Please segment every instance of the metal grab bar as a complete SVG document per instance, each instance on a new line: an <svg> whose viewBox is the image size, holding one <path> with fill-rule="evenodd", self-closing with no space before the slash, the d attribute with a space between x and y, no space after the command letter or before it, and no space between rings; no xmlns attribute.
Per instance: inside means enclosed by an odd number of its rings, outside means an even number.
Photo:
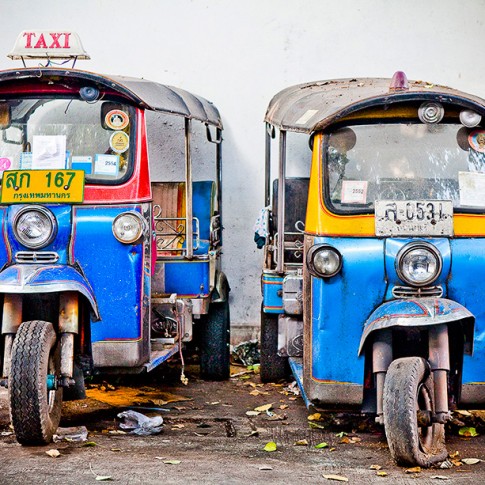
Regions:
<svg viewBox="0 0 485 485"><path fill-rule="evenodd" d="M156 246L158 251L169 252L176 252L183 255L187 255L187 248L181 246L186 242L187 234L186 226L187 218L183 217L160 217L161 210L159 205L155 205L153 209L154 217L154 226L156 241ZM199 219L193 216L192 220L196 227L191 231L193 238L193 249L196 250L200 247L200 236Z"/></svg>
<svg viewBox="0 0 485 485"><path fill-rule="evenodd" d="M283 249L289 255L284 257L284 267L298 267L302 266L303 262L303 247L304 249L303 234L300 232L285 232L282 245ZM279 236L277 232L274 235L273 251L274 253L274 262L278 265L279 255L278 251L280 246L278 243ZM302 239L286 240L288 236L298 236ZM293 259L301 259L301 261L289 261L293 255Z"/></svg>

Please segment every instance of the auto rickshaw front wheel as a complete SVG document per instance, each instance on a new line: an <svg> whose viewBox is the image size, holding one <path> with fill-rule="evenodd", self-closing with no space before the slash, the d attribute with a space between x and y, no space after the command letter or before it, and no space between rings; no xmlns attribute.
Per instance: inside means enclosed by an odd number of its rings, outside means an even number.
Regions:
<svg viewBox="0 0 485 485"><path fill-rule="evenodd" d="M200 329L199 340L200 362L200 374L203 379L217 381L228 379L230 374L230 312L228 299L224 300L226 301L211 303L208 314L204 318Z"/></svg>
<svg viewBox="0 0 485 485"><path fill-rule="evenodd" d="M430 422L434 410L434 391L432 374L428 362L424 359L416 356L397 359L391 363L386 375L384 387L383 412L385 432L392 457L399 465L428 467L447 458L447 453L445 445L445 436L444 425Z"/></svg>
<svg viewBox="0 0 485 485"><path fill-rule="evenodd" d="M28 321L21 324L14 340L9 381L10 414L17 441L23 445L41 445L50 443L60 421L63 389L56 382L59 375L60 365L60 350L53 325L44 321Z"/></svg>

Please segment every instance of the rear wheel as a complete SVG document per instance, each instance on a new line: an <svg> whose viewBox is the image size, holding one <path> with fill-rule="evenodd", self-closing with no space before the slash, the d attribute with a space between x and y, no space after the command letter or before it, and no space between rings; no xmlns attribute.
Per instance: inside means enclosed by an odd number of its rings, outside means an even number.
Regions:
<svg viewBox="0 0 485 485"><path fill-rule="evenodd" d="M261 311L261 338L260 375L262 382L275 382L287 378L289 371L289 366L287 358L278 355L278 314L268 314Z"/></svg>
<svg viewBox="0 0 485 485"><path fill-rule="evenodd" d="M62 395L62 387L54 389L60 370L60 354L55 332L51 323L43 321L30 321L21 324L15 338L12 350L12 357L9 381L9 392L11 420L18 442L24 445L40 445L49 443L59 424L61 415Z"/></svg>
<svg viewBox="0 0 485 485"><path fill-rule="evenodd" d="M199 345L200 353L200 371L202 379L211 380L224 380L229 378L230 370L230 318L229 303L227 299L225 302L210 303L209 312L201 326Z"/></svg>
<svg viewBox="0 0 485 485"><path fill-rule="evenodd" d="M392 457L399 465L428 467L438 462L445 460L447 456L444 439L444 424L431 423L431 416L434 411L434 392L432 375L426 360L418 357L407 357L393 361L388 370L385 381L383 407L385 432Z"/></svg>

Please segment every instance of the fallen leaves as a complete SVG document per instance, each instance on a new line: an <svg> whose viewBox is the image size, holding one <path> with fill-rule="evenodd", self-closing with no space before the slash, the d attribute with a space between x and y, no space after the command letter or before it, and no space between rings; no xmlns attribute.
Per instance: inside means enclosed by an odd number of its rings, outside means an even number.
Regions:
<svg viewBox="0 0 485 485"><path fill-rule="evenodd" d="M320 421L321 419L321 413L316 413L309 415L307 418L308 421Z"/></svg>
<svg viewBox="0 0 485 485"><path fill-rule="evenodd" d="M264 446L263 450L267 452L272 452L277 451L277 446L275 442L269 442Z"/></svg>
<svg viewBox="0 0 485 485"><path fill-rule="evenodd" d="M245 412L246 415L252 417L257 416L261 414L262 413L258 411L254 411L250 410Z"/></svg>
<svg viewBox="0 0 485 485"><path fill-rule="evenodd" d="M62 454L56 449L51 449L45 452L49 457L56 458L60 456Z"/></svg>
<svg viewBox="0 0 485 485"><path fill-rule="evenodd" d="M268 411L273 408L273 403L268 403L270 404L267 404L254 408L254 411L259 412L264 412Z"/></svg>
<svg viewBox="0 0 485 485"><path fill-rule="evenodd" d="M470 437L474 437L478 436L478 433L476 432L476 428L472 427L463 427L459 429L459 432L458 432L460 436Z"/></svg>
<svg viewBox="0 0 485 485"><path fill-rule="evenodd" d="M421 467L417 466L418 467L414 467L406 469L405 472L406 474L421 473L422 470Z"/></svg>
<svg viewBox="0 0 485 485"><path fill-rule="evenodd" d="M322 442L316 445L315 446L316 449L320 449L327 448L329 446L328 443L324 442Z"/></svg>
<svg viewBox="0 0 485 485"><path fill-rule="evenodd" d="M347 477L338 475L325 475L324 473L323 477L328 480L332 480L336 481L347 482L349 481Z"/></svg>
<svg viewBox="0 0 485 485"><path fill-rule="evenodd" d="M294 443L294 446L308 446L309 444L309 442L305 439L301 439L303 440L299 440Z"/></svg>
<svg viewBox="0 0 485 485"><path fill-rule="evenodd" d="M467 465L474 465L482 461L482 460L475 458L465 458L460 460Z"/></svg>

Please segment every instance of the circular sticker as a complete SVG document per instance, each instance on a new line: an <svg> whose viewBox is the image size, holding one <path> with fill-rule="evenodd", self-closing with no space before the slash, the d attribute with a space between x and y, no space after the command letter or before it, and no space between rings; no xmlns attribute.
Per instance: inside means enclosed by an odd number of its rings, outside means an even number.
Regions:
<svg viewBox="0 0 485 485"><path fill-rule="evenodd" d="M120 131L116 131L110 136L109 144L112 150L117 153L123 153L128 150L129 144L129 136L124 132Z"/></svg>
<svg viewBox="0 0 485 485"><path fill-rule="evenodd" d="M128 115L124 112L120 110L111 110L106 114L105 118L105 122L107 126L111 129L116 130L121 130L127 127L129 123L129 119Z"/></svg>
<svg viewBox="0 0 485 485"><path fill-rule="evenodd" d="M485 130L474 130L469 134L468 139L469 144L472 149L476 151L481 153L485 153Z"/></svg>
<svg viewBox="0 0 485 485"><path fill-rule="evenodd" d="M0 171L8 170L11 166L11 162L10 158L4 157L0 157Z"/></svg>

